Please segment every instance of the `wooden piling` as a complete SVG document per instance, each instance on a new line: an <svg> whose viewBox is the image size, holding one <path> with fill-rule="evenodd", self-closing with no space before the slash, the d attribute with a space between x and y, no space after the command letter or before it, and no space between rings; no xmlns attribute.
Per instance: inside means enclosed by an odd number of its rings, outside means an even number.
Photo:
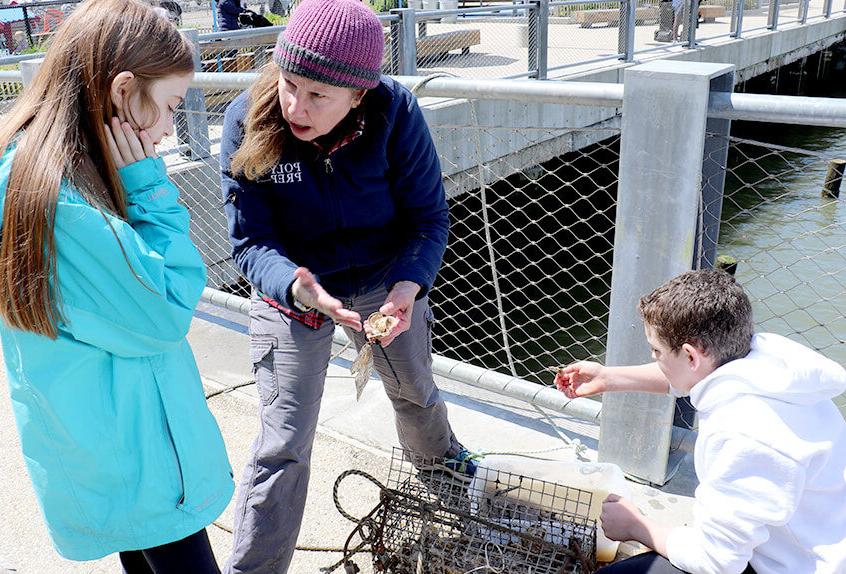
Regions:
<svg viewBox="0 0 846 574"><path fill-rule="evenodd" d="M835 199L839 198L841 185L846 165L846 159L834 159L829 162L827 173L821 197Z"/></svg>
<svg viewBox="0 0 846 574"><path fill-rule="evenodd" d="M735 257L728 255L721 255L717 257L715 268L720 269L728 273L733 276L735 275L737 268L738 261Z"/></svg>

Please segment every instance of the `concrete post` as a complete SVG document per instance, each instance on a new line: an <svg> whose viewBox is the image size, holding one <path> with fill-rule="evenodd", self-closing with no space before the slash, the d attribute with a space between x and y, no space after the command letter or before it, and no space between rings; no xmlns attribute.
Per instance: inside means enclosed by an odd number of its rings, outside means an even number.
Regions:
<svg viewBox="0 0 846 574"><path fill-rule="evenodd" d="M706 125L706 133L702 163L702 196L694 225L697 230L697 240L694 245L694 254L692 262L692 269L714 268L717 262L717 249L721 219L728 152L731 120L708 118ZM673 423L677 427L691 429L695 418L695 410L688 398L677 399ZM712 80L710 87L711 92L732 92L734 85L734 71L724 74Z"/></svg>
<svg viewBox="0 0 846 574"><path fill-rule="evenodd" d="M21 61L19 65L20 67L22 78L22 83L25 88L30 85L34 79L40 66L44 61L43 57L38 59L34 59Z"/></svg>
<svg viewBox="0 0 846 574"><path fill-rule="evenodd" d="M183 152L189 159L205 159L211 157L207 115L203 90L198 88L188 88L183 105L183 111L175 114L175 127L179 143L188 145L188 152ZM180 32L194 46L194 71L202 71L199 41L199 32L195 29L185 29Z"/></svg>
<svg viewBox="0 0 846 574"><path fill-rule="evenodd" d="M697 232L695 223L699 202L709 94L713 80L733 71L734 65L672 61L654 61L626 69L624 79L625 84L612 283L606 363L610 365L640 364L650 362L650 354L636 306L640 297L680 272L690 269ZM599 459L619 464L629 474L654 484L666 483L674 407L674 400L668 395L656 395L620 393L604 395L601 417Z"/></svg>
<svg viewBox="0 0 846 574"><path fill-rule="evenodd" d="M399 22L391 22L391 51L392 73L399 75L417 75L417 52L415 24L416 18L414 8L403 8L399 9L393 9L389 12L399 17Z"/></svg>
<svg viewBox="0 0 846 574"><path fill-rule="evenodd" d="M634 48L636 17L636 0L622 0L620 4L620 16L618 30L618 53L623 55L623 60L631 63L634 59Z"/></svg>
<svg viewBox="0 0 846 574"><path fill-rule="evenodd" d="M767 28L774 31L777 30L778 26L779 8L780 0L769 0L768 24Z"/></svg>

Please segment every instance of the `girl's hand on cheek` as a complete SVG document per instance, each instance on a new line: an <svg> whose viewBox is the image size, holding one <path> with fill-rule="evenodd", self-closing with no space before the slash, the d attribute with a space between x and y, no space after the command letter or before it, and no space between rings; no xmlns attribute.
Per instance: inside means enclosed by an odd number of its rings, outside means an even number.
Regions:
<svg viewBox="0 0 846 574"><path fill-rule="evenodd" d="M148 157L157 157L154 145L147 132L143 130L137 134L128 122L121 122L119 118L113 117L110 125L104 126L108 145L116 165L119 169Z"/></svg>

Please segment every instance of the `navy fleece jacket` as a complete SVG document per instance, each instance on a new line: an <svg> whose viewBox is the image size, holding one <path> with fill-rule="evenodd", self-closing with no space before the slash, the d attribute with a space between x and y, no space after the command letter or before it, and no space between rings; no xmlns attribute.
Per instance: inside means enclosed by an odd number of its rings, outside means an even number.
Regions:
<svg viewBox="0 0 846 574"><path fill-rule="evenodd" d="M248 280L263 293L291 308L290 291L294 270L301 265L310 269L329 293L337 298L364 294L382 285L389 289L400 280L413 281L421 286L419 297L425 296L431 287L441 263L447 240L449 219L437 153L421 111L413 95L393 79L383 76L379 86L367 92L362 103L365 124L362 134L328 155L310 142L300 142L288 133L279 160L272 170L255 181L230 173L230 159L242 142L246 114L249 104L248 93L241 94L226 109L220 155L222 190L235 263ZM343 121L337 130L349 129Z"/></svg>

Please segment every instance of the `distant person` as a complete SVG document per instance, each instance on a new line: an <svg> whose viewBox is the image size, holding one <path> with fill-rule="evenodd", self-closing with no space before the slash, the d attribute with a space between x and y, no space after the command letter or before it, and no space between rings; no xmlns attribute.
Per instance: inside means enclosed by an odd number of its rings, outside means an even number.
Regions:
<svg viewBox="0 0 846 574"><path fill-rule="evenodd" d="M245 11L245 7L242 3L242 0L221 0L217 5L218 27L218 31L231 31L239 29L238 16Z"/></svg>
<svg viewBox="0 0 846 574"><path fill-rule="evenodd" d="M20 53L28 49L30 46L25 32L18 30L13 35L13 49L16 53Z"/></svg>
<svg viewBox="0 0 846 574"><path fill-rule="evenodd" d="M189 237L189 216L154 147L173 130L173 111L183 100L193 73L193 46L147 4L134 0L85 0L59 27L32 84L26 87L0 125L0 199L3 203L0 245L0 333L14 412L28 471L54 546L63 557L84 562L117 552L125 574L219 574L205 529L225 509L235 487L221 434L207 406L198 370L186 336L206 279L204 263Z"/></svg>
<svg viewBox="0 0 846 574"><path fill-rule="evenodd" d="M674 41L682 41L681 33L682 31L684 9L686 0L672 0L673 14L673 23L672 32Z"/></svg>
<svg viewBox="0 0 846 574"><path fill-rule="evenodd" d="M291 0L271 0L271 2L269 10L270 12L280 16L288 16L290 11Z"/></svg>
<svg viewBox="0 0 846 574"><path fill-rule="evenodd" d="M180 26L182 21L182 15L183 11L181 6L176 0L159 0L158 5L166 11L165 17L175 26Z"/></svg>
<svg viewBox="0 0 846 574"><path fill-rule="evenodd" d="M694 458L699 485L694 495L694 519L692 525L670 528L646 518L629 501L612 494L603 502L601 521L606 536L617 541L636 540L654 551L602 568L598 574L664 573L721 574L741 573L774 574L841 574L846 572L846 422L831 399L846 391L846 372L840 365L797 343L775 334L754 334L750 301L732 276L722 271L705 270L685 272L641 299L639 307L655 363L637 366L605 367L595 362L579 362L559 370L555 384L570 398L617 391L669 393L690 398L699 415L699 429Z"/></svg>
<svg viewBox="0 0 846 574"><path fill-rule="evenodd" d="M428 457L445 457L443 471L468 483L477 467L473 457L452 434L446 406L433 379L431 337L435 321L428 299L446 248L449 220L439 158L416 98L395 80L380 74L385 41L380 21L371 8L358 0L305 0L298 5L255 85L232 102L225 113L220 155L222 192L234 262L254 287L250 315L251 359L260 398L259 411L261 429L241 481L235 511L233 556L227 572L234 574L284 573L288 570L301 524L310 473L310 460L335 326L341 326L359 349L367 341L361 319L377 311L397 318L398 326L373 349L373 362L392 405L399 442L409 451Z"/></svg>

